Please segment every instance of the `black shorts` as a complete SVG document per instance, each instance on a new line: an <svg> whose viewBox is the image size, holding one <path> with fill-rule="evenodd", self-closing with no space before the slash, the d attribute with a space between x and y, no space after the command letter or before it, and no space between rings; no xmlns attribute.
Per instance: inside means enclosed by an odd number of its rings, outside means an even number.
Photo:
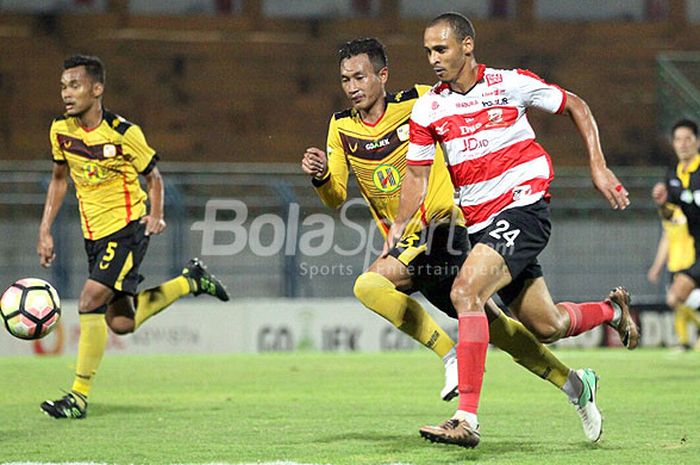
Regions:
<svg viewBox="0 0 700 465"><path fill-rule="evenodd" d="M149 241L149 237L145 235L146 226L138 221L133 221L120 230L105 237L97 240L85 240L85 249L88 256L89 268L89 279L99 282L110 288L117 294L135 295L138 284L144 279L139 273L140 265L146 253Z"/></svg>
<svg viewBox="0 0 700 465"><path fill-rule="evenodd" d="M527 281L543 276L542 270L537 258L547 244L551 233L551 225L548 205L543 199L534 204L506 210L497 215L491 225L484 229L469 236L472 248L479 243L489 246L501 255L504 259L512 277L512 281L497 293L505 305L509 305L520 295Z"/></svg>
<svg viewBox="0 0 700 465"><path fill-rule="evenodd" d="M450 294L453 282L466 258L469 250L467 231L465 227L452 224L441 224L431 226L418 233L403 238L389 253L407 267L415 287L405 293L410 294L417 291L425 296L427 300L450 317L457 318L457 313L451 301Z"/></svg>
<svg viewBox="0 0 700 465"><path fill-rule="evenodd" d="M694 280L696 287L700 287L700 263L696 253L696 260L694 264L689 268L674 273L671 275L675 276L675 274L684 274L688 276Z"/></svg>

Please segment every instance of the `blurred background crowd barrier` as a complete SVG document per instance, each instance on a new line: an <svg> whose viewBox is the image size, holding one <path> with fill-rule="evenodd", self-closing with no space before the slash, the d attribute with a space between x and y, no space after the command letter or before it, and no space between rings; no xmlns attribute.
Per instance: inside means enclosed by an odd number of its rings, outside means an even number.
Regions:
<svg viewBox="0 0 700 465"><path fill-rule="evenodd" d="M72 190L54 228L59 260L51 270L40 270L34 248L50 167L48 125L62 110L58 86L63 58L77 52L100 55L107 65L106 107L141 125L151 145L159 152L166 181L168 231L152 241L143 269L148 286L175 274L191 256L201 256L238 297L351 297L353 281L367 262L363 252L347 258L332 252L319 256L278 253L260 257L248 244L235 254L202 255L204 232L196 226L205 219L205 204L214 198L245 203L249 215L243 226L262 246L276 244L279 223L252 223L263 214L274 214L283 219L283 250L297 250L306 217L321 213L338 218L338 213L324 209L298 165L306 146L324 146L329 115L348 106L339 87L336 51L343 42L359 36L377 36L388 46L391 74L388 89L395 90L435 80L422 50L422 30L432 17L448 9L463 12L476 22L477 59L493 67L525 67L585 98L597 116L606 155L632 194L632 209L613 213L591 187L582 143L568 118L529 113L539 139L552 155L557 175L553 188L554 235L542 259L553 296L572 300L597 299L615 284L627 285L640 303L662 303L663 285L651 286L644 277L661 231L648 192L672 161L667 130L680 117L700 118L700 0L556 0L477 0L461 1L379 0L0 0L0 179L0 282L9 283L24 275L46 277L56 284L66 298L76 298L87 269ZM349 249L357 242L357 232L337 221L333 241ZM369 225L369 215L356 205L347 212L358 224ZM232 241L232 234L221 231L215 235L220 244ZM351 198L360 197L351 180Z"/></svg>

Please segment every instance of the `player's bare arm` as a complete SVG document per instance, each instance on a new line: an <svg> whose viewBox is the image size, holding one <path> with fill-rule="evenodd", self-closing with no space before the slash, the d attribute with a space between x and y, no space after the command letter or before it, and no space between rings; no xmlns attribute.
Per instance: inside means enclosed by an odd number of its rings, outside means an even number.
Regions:
<svg viewBox="0 0 700 465"><path fill-rule="evenodd" d="M309 175L321 179L328 173L328 166L327 157L324 151L315 147L308 147L305 152L302 161L302 170Z"/></svg>
<svg viewBox="0 0 700 465"><path fill-rule="evenodd" d="M658 208L658 212L662 219L666 219L667 220L671 218L673 214L673 210L668 203L668 191L664 183L656 183L652 190L652 198Z"/></svg>
<svg viewBox="0 0 700 465"><path fill-rule="evenodd" d="M67 163L54 163L51 180L49 184L46 199L39 231L39 237L37 245L37 252L40 259L40 263L42 267L49 267L55 258L54 243L51 231L51 227L59 211L64 199L68 185L67 180L69 169Z"/></svg>
<svg viewBox="0 0 700 465"><path fill-rule="evenodd" d="M657 251L654 261L648 271L647 276L648 281L653 284L657 283L662 272L667 262L669 249L668 238L666 231L664 230L658 244Z"/></svg>
<svg viewBox="0 0 700 465"><path fill-rule="evenodd" d="M146 223L146 229L145 233L147 236L160 234L166 227L166 223L164 219L164 189L162 177L157 167L156 167L145 176L148 189L149 200L151 205L149 214L141 218L141 223Z"/></svg>
<svg viewBox="0 0 700 465"><path fill-rule="evenodd" d="M572 93L567 92L564 113L571 117L582 137L588 153L592 180L594 185L609 202L613 209L624 209L630 204L628 192L615 175L607 166L600 142L598 127L590 108L584 100Z"/></svg>
<svg viewBox="0 0 700 465"><path fill-rule="evenodd" d="M416 212L425 198L431 169L430 165L423 166L419 165L409 165L406 169L406 175L401 186L401 193L398 214L387 235L382 254L382 257L387 256L389 252L401 238L409 222Z"/></svg>

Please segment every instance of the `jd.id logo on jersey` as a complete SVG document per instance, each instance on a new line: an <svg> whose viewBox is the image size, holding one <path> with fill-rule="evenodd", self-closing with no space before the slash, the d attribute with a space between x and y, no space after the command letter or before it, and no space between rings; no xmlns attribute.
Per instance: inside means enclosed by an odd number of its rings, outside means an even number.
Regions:
<svg viewBox="0 0 700 465"><path fill-rule="evenodd" d="M373 173L373 180L376 187L381 191L385 193L392 193L399 189L401 177L399 170L392 165L382 164L375 169Z"/></svg>

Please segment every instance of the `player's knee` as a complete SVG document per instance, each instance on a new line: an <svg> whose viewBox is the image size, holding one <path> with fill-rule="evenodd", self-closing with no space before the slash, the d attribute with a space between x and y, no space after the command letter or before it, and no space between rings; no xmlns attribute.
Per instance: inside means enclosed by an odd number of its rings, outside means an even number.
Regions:
<svg viewBox="0 0 700 465"><path fill-rule="evenodd" d="M399 327L403 322L403 316L405 309L401 303L397 303L391 296L398 297L389 291L395 291L395 286L385 277L375 272L365 272L356 279L353 289L356 298L366 307L391 322L394 326Z"/></svg>
<svg viewBox="0 0 700 465"><path fill-rule="evenodd" d="M552 319L545 321L538 321L533 324L527 325L528 328L541 343L547 344L552 343L560 339L566 332L566 328L562 319Z"/></svg>
<svg viewBox="0 0 700 465"><path fill-rule="evenodd" d="M385 277L375 272L365 272L356 279L353 289L354 294L359 301L371 308L377 299L383 295L387 289L394 289L393 284Z"/></svg>
<svg viewBox="0 0 700 465"><path fill-rule="evenodd" d="M106 316L106 320L107 324L114 333L118 335L124 335L132 333L134 330L134 321L135 320L119 316L113 317Z"/></svg>
<svg viewBox="0 0 700 465"><path fill-rule="evenodd" d="M368 273L362 273L356 280L354 284L353 291L355 296L358 300L364 304L368 297L372 292L371 280L369 278Z"/></svg>
<svg viewBox="0 0 700 465"><path fill-rule="evenodd" d="M79 299L79 313L95 313L103 308L105 304L101 299L93 295L85 293L82 293Z"/></svg>
<svg viewBox="0 0 700 465"><path fill-rule="evenodd" d="M681 300L677 297L675 293L674 293L670 291L666 293L666 302L667 306L673 309L674 308L678 306L681 302Z"/></svg>
<svg viewBox="0 0 700 465"><path fill-rule="evenodd" d="M473 292L470 286L465 281L458 278L454 282L450 292L450 298L453 306L457 309L458 313L478 311L480 310L480 300L477 294Z"/></svg>

